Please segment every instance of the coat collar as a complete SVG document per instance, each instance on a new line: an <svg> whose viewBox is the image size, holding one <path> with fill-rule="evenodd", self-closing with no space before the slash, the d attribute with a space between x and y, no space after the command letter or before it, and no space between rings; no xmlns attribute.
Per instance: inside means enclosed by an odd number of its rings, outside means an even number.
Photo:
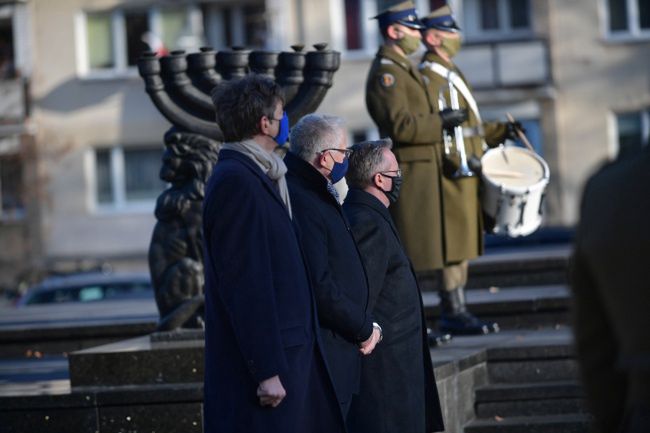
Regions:
<svg viewBox="0 0 650 433"><path fill-rule="evenodd" d="M379 49L377 55L381 57L385 58L400 66L406 70L411 71L412 67L410 60L400 55L388 46L383 44Z"/></svg>
<svg viewBox="0 0 650 433"><path fill-rule="evenodd" d="M409 59L402 56L386 45L382 45L379 49L377 55L379 58L383 58L387 59L406 70L420 85L426 88L426 84L417 68L413 65Z"/></svg>
<svg viewBox="0 0 650 433"><path fill-rule="evenodd" d="M339 205L337 201L327 189L328 180L310 164L291 152L287 152L284 159L288 169L288 177L294 177L305 187L317 193L338 206Z"/></svg>
<svg viewBox="0 0 650 433"><path fill-rule="evenodd" d="M222 161L233 160L237 161L243 165L259 178L275 199L279 201L283 208L286 210L286 206L281 198L277 187L265 173L261 170L257 164L244 154L234 150L223 149L219 152L217 164ZM288 210L286 215L289 215Z"/></svg>
<svg viewBox="0 0 650 433"><path fill-rule="evenodd" d="M345 201L346 204L355 204L367 206L378 213L388 222L396 236L397 236L399 240L399 236L388 208L378 199L371 194L360 189L353 188L348 191Z"/></svg>
<svg viewBox="0 0 650 433"><path fill-rule="evenodd" d="M453 71L457 71L456 65L452 62L447 61L437 54L428 50L422 57L422 62L428 61L428 62L441 64L448 69Z"/></svg>

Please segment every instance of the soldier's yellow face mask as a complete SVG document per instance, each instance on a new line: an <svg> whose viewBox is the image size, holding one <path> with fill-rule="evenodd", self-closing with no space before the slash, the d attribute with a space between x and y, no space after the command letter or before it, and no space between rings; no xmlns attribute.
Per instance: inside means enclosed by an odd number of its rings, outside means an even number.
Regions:
<svg viewBox="0 0 650 433"><path fill-rule="evenodd" d="M451 59L456 56L460 50L462 45L462 38L459 34L448 33L443 36L440 47Z"/></svg>
<svg viewBox="0 0 650 433"><path fill-rule="evenodd" d="M402 35L400 39L396 40L396 45L400 47L407 56L417 51L420 45L421 39L418 32L416 35L412 35L404 31L401 31Z"/></svg>

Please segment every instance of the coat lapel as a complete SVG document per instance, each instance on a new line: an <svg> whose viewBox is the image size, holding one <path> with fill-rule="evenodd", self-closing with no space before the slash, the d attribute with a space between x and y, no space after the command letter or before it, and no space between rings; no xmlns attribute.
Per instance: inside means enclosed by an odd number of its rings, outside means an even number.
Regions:
<svg viewBox="0 0 650 433"><path fill-rule="evenodd" d="M400 238L391 216L387 208L377 199L367 192L357 189L351 189L346 197L346 203L362 205L370 208L381 216L389 225L393 233L400 243L401 244Z"/></svg>
<svg viewBox="0 0 650 433"><path fill-rule="evenodd" d="M327 189L327 179L308 163L290 152L286 153L284 160L288 168L288 176L293 176L308 189L315 192L326 201L337 206L340 211L340 206L332 194Z"/></svg>
<svg viewBox="0 0 650 433"><path fill-rule="evenodd" d="M262 172L262 171L250 158L236 151L224 149L219 152L219 161L230 159L236 160L246 167L263 182L262 183L268 191L282 207L289 218L290 216L285 204L281 197L277 188L268 176Z"/></svg>

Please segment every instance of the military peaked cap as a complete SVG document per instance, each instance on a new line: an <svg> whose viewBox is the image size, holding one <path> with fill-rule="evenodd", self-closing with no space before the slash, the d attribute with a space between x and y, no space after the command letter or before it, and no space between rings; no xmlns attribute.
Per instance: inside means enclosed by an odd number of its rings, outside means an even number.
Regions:
<svg viewBox="0 0 650 433"><path fill-rule="evenodd" d="M418 18L414 3L410 0L408 0L394 5L384 10L374 17L372 18L378 20L380 28L385 28L392 24L397 23L415 29L423 29L424 27Z"/></svg>
<svg viewBox="0 0 650 433"><path fill-rule="evenodd" d="M436 29L451 32L458 32L461 30L457 23L449 6L445 4L432 12L421 20L422 24L429 29Z"/></svg>

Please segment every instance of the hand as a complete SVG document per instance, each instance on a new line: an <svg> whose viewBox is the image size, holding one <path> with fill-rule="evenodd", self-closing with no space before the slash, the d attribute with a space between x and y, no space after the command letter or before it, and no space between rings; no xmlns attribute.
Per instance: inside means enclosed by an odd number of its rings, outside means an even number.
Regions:
<svg viewBox="0 0 650 433"><path fill-rule="evenodd" d="M279 405L286 395L286 391L283 386L278 375L276 375L259 383L257 390L257 394L261 406L270 406L274 408Z"/></svg>
<svg viewBox="0 0 650 433"><path fill-rule="evenodd" d="M513 121L515 122L510 122L506 123L507 127L506 139L516 140L519 139L518 131L520 131L525 134L526 130L519 121Z"/></svg>
<svg viewBox="0 0 650 433"><path fill-rule="evenodd" d="M439 114L441 118L443 128L448 130L460 125L468 119L468 114L467 110L463 109L455 110L448 108L444 108Z"/></svg>
<svg viewBox="0 0 650 433"><path fill-rule="evenodd" d="M379 329L373 326L373 331L370 337L365 341L360 344L360 352L364 355L369 355L374 349L377 344L381 338L381 333Z"/></svg>

